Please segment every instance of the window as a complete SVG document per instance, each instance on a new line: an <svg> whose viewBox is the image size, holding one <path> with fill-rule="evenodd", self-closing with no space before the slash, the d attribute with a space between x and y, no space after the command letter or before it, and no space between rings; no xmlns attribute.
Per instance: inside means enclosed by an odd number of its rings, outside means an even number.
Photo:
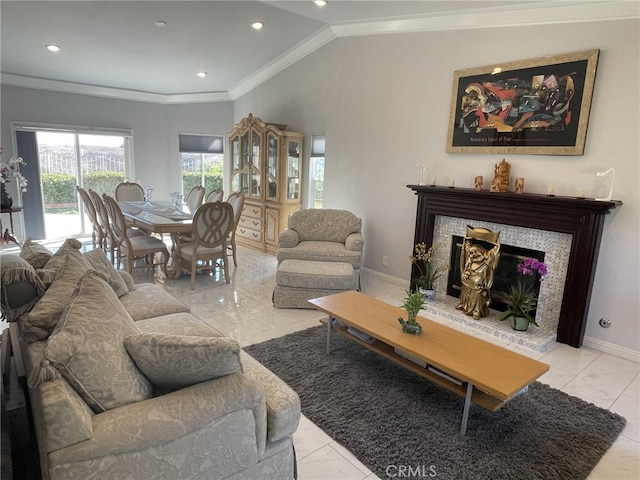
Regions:
<svg viewBox="0 0 640 480"><path fill-rule="evenodd" d="M207 193L214 189L223 189L223 180L224 136L179 134L179 149L181 157L183 191L186 195L194 186L202 185Z"/></svg>
<svg viewBox="0 0 640 480"><path fill-rule="evenodd" d="M324 186L325 151L325 135L323 134L312 134L311 149L309 169L310 170L309 179L310 183L308 204L310 208L323 208Z"/></svg>

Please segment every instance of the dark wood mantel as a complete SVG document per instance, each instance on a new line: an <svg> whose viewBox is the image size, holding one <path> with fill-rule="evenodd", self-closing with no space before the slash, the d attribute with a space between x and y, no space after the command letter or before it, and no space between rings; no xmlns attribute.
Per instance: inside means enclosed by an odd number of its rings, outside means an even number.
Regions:
<svg viewBox="0 0 640 480"><path fill-rule="evenodd" d="M436 186L408 185L418 195L414 244L421 242L432 243L436 216L449 216L570 234L573 236L557 334L557 341L576 347L582 345L605 216L613 209L622 205L621 201L599 201L591 199L523 193L478 191L473 189Z"/></svg>

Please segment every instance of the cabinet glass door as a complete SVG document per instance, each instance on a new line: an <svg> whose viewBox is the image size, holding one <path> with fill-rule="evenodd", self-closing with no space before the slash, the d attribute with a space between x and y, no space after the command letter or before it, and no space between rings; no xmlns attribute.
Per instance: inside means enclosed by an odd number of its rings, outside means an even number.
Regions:
<svg viewBox="0 0 640 480"><path fill-rule="evenodd" d="M261 167L260 163L261 135L256 131L252 129L251 144L252 142L251 157L251 170L252 174L251 195L259 197L261 193Z"/></svg>
<svg viewBox="0 0 640 480"><path fill-rule="evenodd" d="M233 191L240 191L240 162L239 141L239 137L233 137L231 141L231 171L232 175L231 182L231 187Z"/></svg>
<svg viewBox="0 0 640 480"><path fill-rule="evenodd" d="M300 173L299 164L300 158L299 145L299 141L289 141L288 144L287 167L287 199L292 200L298 200L300 193Z"/></svg>
<svg viewBox="0 0 640 480"><path fill-rule="evenodd" d="M268 134L267 139L267 189L266 194L268 199L278 199L278 158L279 144L278 137L272 134Z"/></svg>

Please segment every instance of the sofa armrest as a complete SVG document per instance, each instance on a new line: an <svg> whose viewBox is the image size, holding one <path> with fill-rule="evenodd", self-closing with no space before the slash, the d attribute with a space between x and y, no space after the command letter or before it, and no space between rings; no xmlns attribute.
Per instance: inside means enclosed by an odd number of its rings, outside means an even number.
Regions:
<svg viewBox="0 0 640 480"><path fill-rule="evenodd" d="M50 452L50 460L55 464L66 464L100 458L127 452L134 452L160 445L184 436L235 412L247 410L253 413L256 450L259 456L264 453L266 442L266 409L265 400L261 387L254 381L242 374L236 374L204 382L153 398L122 406L93 416L93 437L85 441L54 452ZM231 451L235 446L229 445Z"/></svg>
<svg viewBox="0 0 640 480"><path fill-rule="evenodd" d="M352 233L348 235L345 241L345 249L351 251L362 252L364 244L363 236L361 232L355 232L357 233Z"/></svg>
<svg viewBox="0 0 640 480"><path fill-rule="evenodd" d="M277 441L291 435L297 430L301 413L300 399L297 393L288 386L285 382L243 350L241 350L241 357L245 375L250 377L259 383L264 393L267 409L267 438L271 441Z"/></svg>
<svg viewBox="0 0 640 480"><path fill-rule="evenodd" d="M292 248L299 244L300 240L299 234L294 230L287 228L280 234L279 239L278 246L284 248Z"/></svg>

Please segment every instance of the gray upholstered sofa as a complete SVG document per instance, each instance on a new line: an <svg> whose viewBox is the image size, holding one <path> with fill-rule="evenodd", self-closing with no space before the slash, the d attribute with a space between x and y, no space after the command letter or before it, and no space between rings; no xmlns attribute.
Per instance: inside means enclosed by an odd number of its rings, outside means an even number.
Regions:
<svg viewBox="0 0 640 480"><path fill-rule="evenodd" d="M187 306L154 284L134 284L130 275L112 268L102 251L80 253L77 241L69 240L52 256L28 241L19 256L2 255L2 312L16 322L21 335L21 354L29 380L29 391L43 479L155 479L288 479L296 477L295 455L292 438L300 418L299 397L284 382L239 348L237 344L191 314Z"/></svg>
<svg viewBox="0 0 640 480"><path fill-rule="evenodd" d="M345 291L360 289L360 271L364 242L361 230L362 220L349 211L332 209L305 209L294 212L289 218L288 227L280 234L277 254L278 266L276 274L276 286L273 293L273 303L278 308L311 308L306 300Z"/></svg>

